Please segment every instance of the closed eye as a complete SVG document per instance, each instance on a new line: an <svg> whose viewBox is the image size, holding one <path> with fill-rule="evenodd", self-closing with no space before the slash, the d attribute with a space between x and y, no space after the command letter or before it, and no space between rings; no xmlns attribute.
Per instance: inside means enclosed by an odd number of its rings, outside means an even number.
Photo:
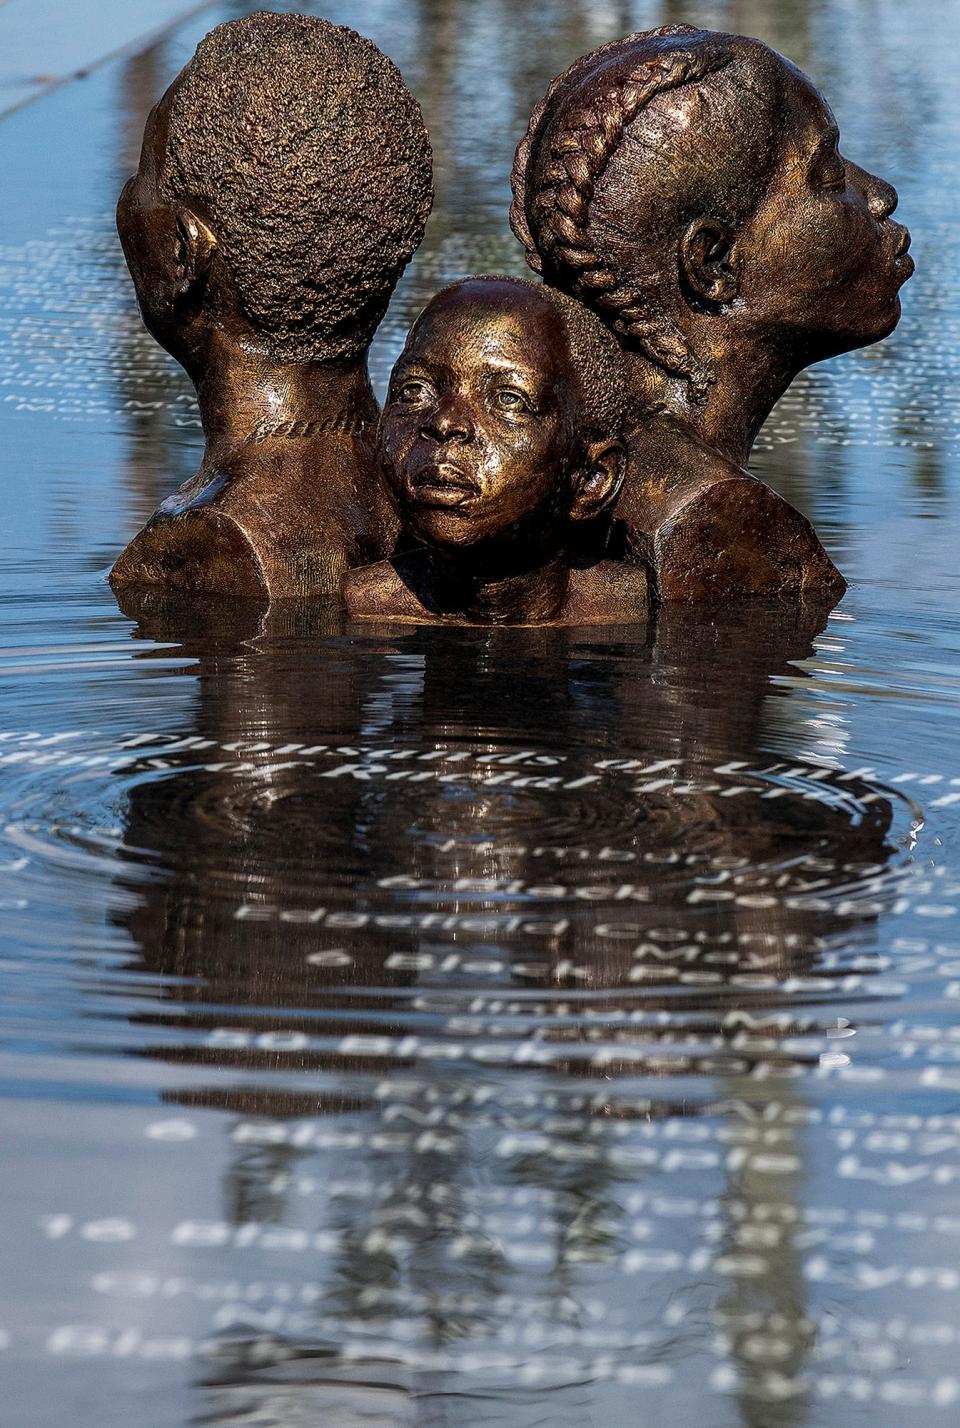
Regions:
<svg viewBox="0 0 960 1428"><path fill-rule="evenodd" d="M816 184L821 189L832 191L842 191L846 186L846 168L839 154L834 154L831 159L821 165L816 178Z"/></svg>
<svg viewBox="0 0 960 1428"><path fill-rule="evenodd" d="M841 191L846 187L846 166L838 150L839 131L832 125L822 136L809 167L809 177L814 187L822 190Z"/></svg>

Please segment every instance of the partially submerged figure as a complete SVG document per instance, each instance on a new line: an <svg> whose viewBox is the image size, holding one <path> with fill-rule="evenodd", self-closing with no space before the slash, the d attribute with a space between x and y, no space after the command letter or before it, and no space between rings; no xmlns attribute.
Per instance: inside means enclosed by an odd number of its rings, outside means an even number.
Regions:
<svg viewBox="0 0 960 1428"><path fill-rule="evenodd" d="M415 323L393 372L380 427L379 449L385 475L396 496L406 530L421 543L417 550L348 574L343 591L350 616L421 623L569 625L643 621L647 612L647 582L643 568L606 560L571 561L570 546L575 528L596 521L615 501L625 472L621 356L617 342L587 308L549 289L514 278L469 278L437 293Z"/></svg>
<svg viewBox="0 0 960 1428"><path fill-rule="evenodd" d="M432 200L430 146L419 107L394 66L372 43L349 30L305 15L260 13L221 25L208 35L147 120L139 168L119 198L118 227L145 323L155 338L184 366L197 387L206 444L200 471L164 503L118 559L109 577L115 589L155 585L188 592L266 597L317 595L337 590L346 569L392 551L397 517L372 460L378 410L367 374L367 351L397 280L421 239Z"/></svg>
<svg viewBox="0 0 960 1428"><path fill-rule="evenodd" d="M803 366L889 335L900 317L898 290L913 270L907 230L890 219L898 198L892 187L840 156L835 118L807 77L759 41L680 26L630 36L587 55L556 79L534 112L514 164L511 224L544 280L590 305L620 338L637 423L630 435L629 468L615 514L628 550L651 561L662 599L714 599L737 594L794 594L835 601L846 586L805 517L744 469L755 437L774 404Z"/></svg>

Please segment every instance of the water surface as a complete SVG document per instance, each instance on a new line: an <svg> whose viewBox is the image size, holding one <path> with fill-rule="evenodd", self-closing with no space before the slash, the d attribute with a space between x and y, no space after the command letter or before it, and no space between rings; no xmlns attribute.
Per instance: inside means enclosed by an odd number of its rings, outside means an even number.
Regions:
<svg viewBox="0 0 960 1428"><path fill-rule="evenodd" d="M437 209L372 354L379 390L416 310L440 283L473 271L523 271L506 219L511 151L548 79L576 55L622 33L684 18L763 36L808 71L832 100L850 156L896 183L919 265L892 340L804 374L767 423L753 468L811 516L851 587L829 619L762 605L661 618L656 629L545 631L344 630L334 610L115 603L103 571L159 501L197 466L201 435L189 383L141 329L112 225L114 195L136 160L145 112L206 29L245 6L212 6L159 43L59 89L0 124L5 220L0 262L0 420L9 494L0 569L0 859L4 1282L0 1363L9 1428L230 1425L688 1425L722 1428L946 1428L959 1420L960 934L958 661L958 284L953 241L960 103L952 69L960 19L946 6L919 17L894 0L518 6L408 1L321 10L362 28L398 62L423 103L437 155Z"/></svg>

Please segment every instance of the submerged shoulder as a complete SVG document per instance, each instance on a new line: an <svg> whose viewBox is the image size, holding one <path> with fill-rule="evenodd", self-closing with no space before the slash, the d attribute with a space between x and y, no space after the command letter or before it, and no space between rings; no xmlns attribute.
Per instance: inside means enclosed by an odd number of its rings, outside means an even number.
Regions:
<svg viewBox="0 0 960 1428"><path fill-rule="evenodd" d="M401 570L399 561L385 560L370 565L359 567L349 571L344 578L342 592L346 613L350 618L428 622L431 617L418 600Z"/></svg>
<svg viewBox="0 0 960 1428"><path fill-rule="evenodd" d="M645 621L649 613L650 605L649 581L644 567L619 561L605 560L586 567L572 569L564 613L564 624L633 623Z"/></svg>

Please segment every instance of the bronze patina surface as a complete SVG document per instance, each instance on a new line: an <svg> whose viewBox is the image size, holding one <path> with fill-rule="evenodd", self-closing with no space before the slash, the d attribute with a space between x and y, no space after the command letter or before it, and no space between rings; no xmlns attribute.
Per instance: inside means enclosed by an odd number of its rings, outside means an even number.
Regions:
<svg viewBox="0 0 960 1428"><path fill-rule="evenodd" d="M352 617L422 623L571 625L644 620L647 612L647 582L643 568L609 560L570 560L572 532L599 521L615 500L625 472L622 353L608 331L584 306L550 289L512 278L466 278L434 296L414 325L395 368L380 425L379 454L407 530L420 544L414 551L349 574L344 585L347 610Z"/></svg>
<svg viewBox="0 0 960 1428"><path fill-rule="evenodd" d="M347 568L392 551L397 516L372 459L378 409L367 375L367 350L399 276L421 239L432 200L430 146L419 107L394 66L372 43L348 29L306 16L261 14L223 24L210 33L148 117L138 171L122 191L117 224L145 323L154 337L183 365L197 387L206 443L201 470L164 503L114 564L110 579L115 589L144 584L201 593L267 597L312 596L337 589Z"/></svg>
<svg viewBox="0 0 960 1428"><path fill-rule="evenodd" d="M774 404L804 366L888 336L900 317L898 290L913 270L907 229L890 220L898 199L894 188L840 155L836 122L824 99L800 71L760 41L680 26L630 36L583 57L551 84L516 152L511 222L532 266L551 284L589 304L620 337L634 416L626 480L616 509L625 551L650 559L663 600L707 600L740 593L838 598L845 586L806 518L744 469L753 441Z"/></svg>

